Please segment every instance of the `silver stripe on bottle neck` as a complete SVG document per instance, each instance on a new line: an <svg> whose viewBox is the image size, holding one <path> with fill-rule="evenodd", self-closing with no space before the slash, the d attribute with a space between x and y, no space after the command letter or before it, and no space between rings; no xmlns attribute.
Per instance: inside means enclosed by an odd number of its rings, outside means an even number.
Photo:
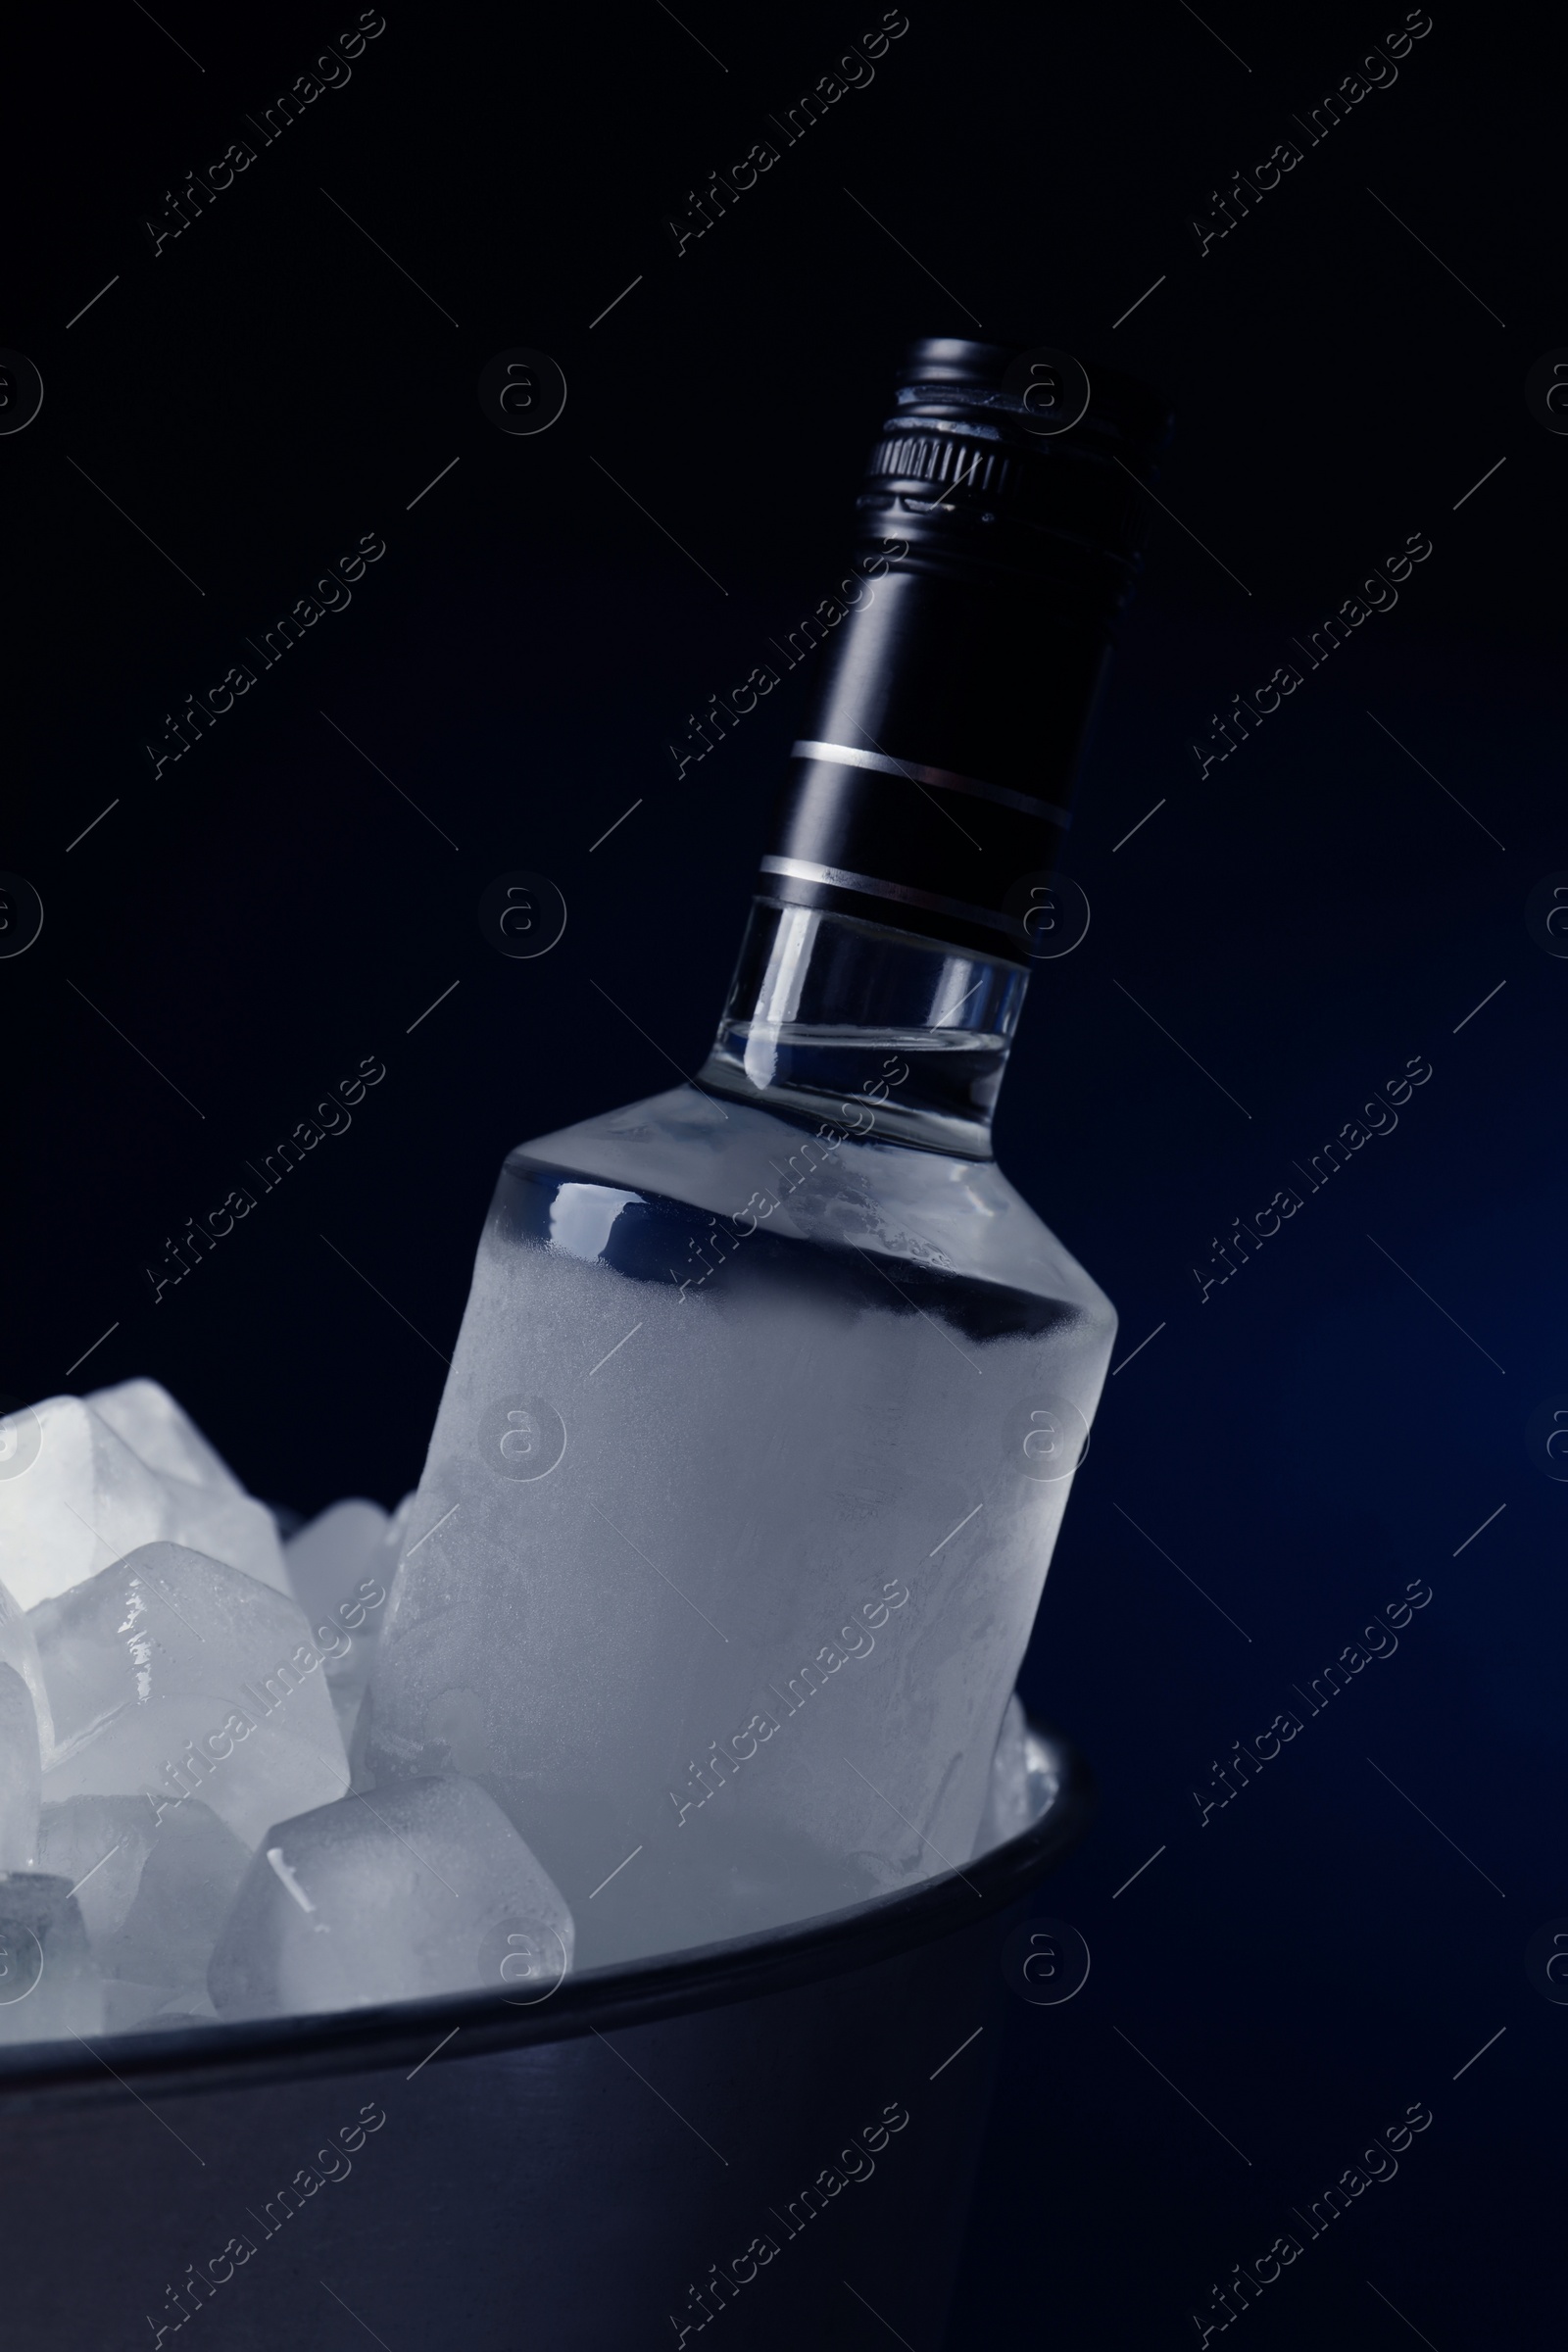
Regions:
<svg viewBox="0 0 1568 2352"><path fill-rule="evenodd" d="M1004 914L935 894L862 875L852 871L793 858L769 855L760 859L761 872L808 883L825 885L859 893L968 922L1003 934L1016 946L1020 935L1019 923Z"/></svg>
<svg viewBox="0 0 1568 2352"><path fill-rule="evenodd" d="M793 744L791 757L848 765L894 776L918 784L954 791L989 801L1051 822L1065 831L1071 824L1070 812L1033 797L952 770L899 760L885 754L863 751L833 743L802 739Z"/></svg>

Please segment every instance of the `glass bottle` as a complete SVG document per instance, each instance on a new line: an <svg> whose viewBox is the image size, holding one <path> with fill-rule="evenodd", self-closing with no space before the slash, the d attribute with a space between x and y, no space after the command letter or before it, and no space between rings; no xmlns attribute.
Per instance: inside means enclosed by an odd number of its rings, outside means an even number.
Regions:
<svg viewBox="0 0 1568 2352"><path fill-rule="evenodd" d="M799 743L715 1045L693 1082L517 1148L504 1163L392 1596L357 1755L363 1783L444 1769L475 1776L505 1807L573 1906L579 1968L708 1943L869 1900L969 1860L986 1803L991 1758L1112 1350L1113 1308L996 1166L989 1130L1040 929L1067 912L1051 873L1113 622L1129 592L1162 407L1128 379L1098 379L1086 415L1060 431L1040 385L1071 395L1070 363L1012 348L935 338L912 347L859 501L858 559L819 624L832 638L813 723Z"/></svg>

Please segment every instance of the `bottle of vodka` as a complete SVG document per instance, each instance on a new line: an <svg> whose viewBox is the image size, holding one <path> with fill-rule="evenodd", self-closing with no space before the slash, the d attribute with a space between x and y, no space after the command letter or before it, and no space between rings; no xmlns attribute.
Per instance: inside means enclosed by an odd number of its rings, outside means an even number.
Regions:
<svg viewBox="0 0 1568 2352"><path fill-rule="evenodd" d="M1069 368L997 346L936 338L912 347L858 501L858 564L843 588L814 715L795 751L713 1050L692 1082L515 1149L503 1167L390 1603L358 1756L361 1785L446 1770L477 1778L508 1813L572 1904L580 1967L711 1942L863 1902L969 1861L986 1802L991 1759L1112 1349L1112 1306L996 1166L989 1129L1035 951L1067 907L1051 883L1077 757L1132 573L1163 410L1127 379L1097 379L1086 414L1054 431Z"/></svg>

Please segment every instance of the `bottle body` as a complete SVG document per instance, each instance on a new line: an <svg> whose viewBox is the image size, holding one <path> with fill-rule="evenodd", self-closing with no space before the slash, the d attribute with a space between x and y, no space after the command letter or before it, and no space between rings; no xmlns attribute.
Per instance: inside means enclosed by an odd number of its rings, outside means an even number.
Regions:
<svg viewBox="0 0 1568 2352"><path fill-rule="evenodd" d="M578 1923L580 1967L716 1940L871 1898L969 1859L985 1806L991 1758L1111 1349L1113 1310L990 1161L856 1133L862 1102L845 1100L837 1119L805 1117L686 1087L519 1149L502 1170L383 1637L364 1755L377 1779L447 1768L482 1780L564 1888ZM906 1063L892 1054L879 1083L894 1101Z"/></svg>

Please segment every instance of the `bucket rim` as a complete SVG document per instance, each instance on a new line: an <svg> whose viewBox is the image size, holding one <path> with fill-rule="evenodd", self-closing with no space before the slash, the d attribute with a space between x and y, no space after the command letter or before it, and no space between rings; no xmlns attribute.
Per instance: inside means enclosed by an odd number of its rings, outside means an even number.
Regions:
<svg viewBox="0 0 1568 2352"><path fill-rule="evenodd" d="M93 2036L0 2047L0 2115L111 2100L122 2091L189 2094L352 2072L390 2071L610 2033L792 1989L876 1963L1000 1915L1025 1895L1079 1843L1092 1818L1097 1794L1089 1766L1068 1738L1031 1715L1028 1727L1057 1782L1054 1797L1026 1830L964 1866L922 1881L906 1891L771 1931L564 1977L552 1994L528 2002L488 1991L467 1991L370 2007Z"/></svg>

